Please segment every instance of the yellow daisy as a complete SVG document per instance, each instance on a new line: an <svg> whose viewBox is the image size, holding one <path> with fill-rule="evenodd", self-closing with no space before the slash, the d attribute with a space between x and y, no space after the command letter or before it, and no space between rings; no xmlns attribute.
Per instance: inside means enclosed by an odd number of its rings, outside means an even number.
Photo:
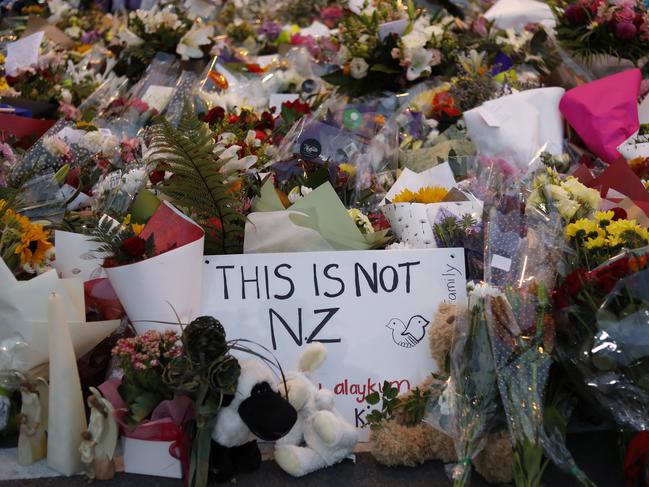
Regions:
<svg viewBox="0 0 649 487"><path fill-rule="evenodd" d="M601 227L604 227L608 226L613 219L615 215L613 211L607 211L603 212L601 211L597 211L599 212L595 212L595 217Z"/></svg>
<svg viewBox="0 0 649 487"><path fill-rule="evenodd" d="M615 236L620 236L624 233L630 231L635 231L637 224L636 220L620 219L610 223L606 229L608 234Z"/></svg>
<svg viewBox="0 0 649 487"><path fill-rule="evenodd" d="M595 238L591 238L587 240L584 244L585 248L590 250L598 248L604 247L607 245L607 241L604 236L599 235Z"/></svg>
<svg viewBox="0 0 649 487"><path fill-rule="evenodd" d="M594 221L586 219L580 219L575 222L568 225L565 230L565 236L568 241L578 236L585 239L588 235L595 234L599 235L598 229L600 230L597 223Z"/></svg>

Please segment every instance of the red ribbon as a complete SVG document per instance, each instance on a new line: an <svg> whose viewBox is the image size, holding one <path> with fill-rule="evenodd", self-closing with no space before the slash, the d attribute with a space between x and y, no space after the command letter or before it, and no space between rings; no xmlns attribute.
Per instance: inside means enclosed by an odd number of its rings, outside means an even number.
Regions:
<svg viewBox="0 0 649 487"><path fill-rule="evenodd" d="M177 459L181 462L183 478L183 483L185 487L188 487L189 483L189 476L190 454L191 443L186 433L180 428L178 428L178 433L169 448L169 453L172 457Z"/></svg>
<svg viewBox="0 0 649 487"><path fill-rule="evenodd" d="M647 481L649 478L648 473L649 461L649 432L645 431L636 434L628 445L624 463L624 475L626 487L638 487L638 481L641 477L644 471L645 486L649 485Z"/></svg>

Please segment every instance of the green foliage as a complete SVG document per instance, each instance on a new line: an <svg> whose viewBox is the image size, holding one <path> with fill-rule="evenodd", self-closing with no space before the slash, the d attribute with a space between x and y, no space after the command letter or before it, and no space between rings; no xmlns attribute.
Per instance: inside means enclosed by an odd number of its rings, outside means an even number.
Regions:
<svg viewBox="0 0 649 487"><path fill-rule="evenodd" d="M119 265L134 263L153 256L155 252L154 235L152 234L145 240L142 253L135 253L129 252L128 248L124 248L124 242L136 236L134 229L131 225L124 226L117 224L111 218L103 218L97 222L94 228L90 231L91 241L101 244L94 253L98 256L105 258L105 265Z"/></svg>
<svg viewBox="0 0 649 487"><path fill-rule="evenodd" d="M128 406L129 413L126 420L131 424L135 425L148 418L155 408L164 400L169 400L173 398L173 394L171 390L163 381L162 376L157 370L150 369L135 373L125 374L119 387L118 392Z"/></svg>
<svg viewBox="0 0 649 487"><path fill-rule="evenodd" d="M373 392L366 396L365 400L371 406L376 406L381 403L380 408L374 409L365 416L367 426L374 430L381 428L384 421L388 421L398 414L404 419L407 424L416 424L423 420L426 407L432 391L416 388L410 392L410 394L404 397L399 397L399 389L391 385L388 381L385 380L379 392Z"/></svg>
<svg viewBox="0 0 649 487"><path fill-rule="evenodd" d="M241 253L242 248L245 217L235 209L237 202L233 197L230 189L225 185L223 176L213 154L214 143L209 126L198 119L189 106L185 105L179 125L176 129L167 121L161 117L153 127L150 148L149 163L164 162L166 170L173 174L159 189L164 194L169 196L176 205L182 208L206 230L206 253L213 254Z"/></svg>

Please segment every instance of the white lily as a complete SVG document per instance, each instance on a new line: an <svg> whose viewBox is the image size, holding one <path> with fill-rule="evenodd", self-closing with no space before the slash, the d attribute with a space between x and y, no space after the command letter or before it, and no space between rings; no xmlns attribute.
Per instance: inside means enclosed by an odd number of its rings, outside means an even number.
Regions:
<svg viewBox="0 0 649 487"><path fill-rule="evenodd" d="M424 47L428 41L430 41L437 27L430 25L430 20L428 16L422 16L414 22L411 32L410 32L401 38L403 45L406 49L412 49Z"/></svg>
<svg viewBox="0 0 649 487"><path fill-rule="evenodd" d="M194 24L190 30L182 37L176 49L177 54L179 54L183 60L194 59L203 57L203 52L200 47L211 43L210 37L214 35L214 28L211 26L207 26L198 24Z"/></svg>

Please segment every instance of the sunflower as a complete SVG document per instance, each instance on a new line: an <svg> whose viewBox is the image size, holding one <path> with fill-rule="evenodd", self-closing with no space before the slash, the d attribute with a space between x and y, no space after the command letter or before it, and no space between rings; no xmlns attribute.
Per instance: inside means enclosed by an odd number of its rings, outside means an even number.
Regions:
<svg viewBox="0 0 649 487"><path fill-rule="evenodd" d="M52 248L52 244L48 240L48 235L41 225L30 224L28 229L23 228L23 232L20 242L15 250L15 254L20 256L21 265L39 266L44 262L47 251Z"/></svg>
<svg viewBox="0 0 649 487"><path fill-rule="evenodd" d="M408 189L405 189L393 197L392 202L394 203L410 203L415 202L416 194Z"/></svg>
<svg viewBox="0 0 649 487"><path fill-rule="evenodd" d="M415 199L416 202L425 204L441 202L445 198L448 193L447 189L441 187L431 186L427 186L419 189L416 194Z"/></svg>

